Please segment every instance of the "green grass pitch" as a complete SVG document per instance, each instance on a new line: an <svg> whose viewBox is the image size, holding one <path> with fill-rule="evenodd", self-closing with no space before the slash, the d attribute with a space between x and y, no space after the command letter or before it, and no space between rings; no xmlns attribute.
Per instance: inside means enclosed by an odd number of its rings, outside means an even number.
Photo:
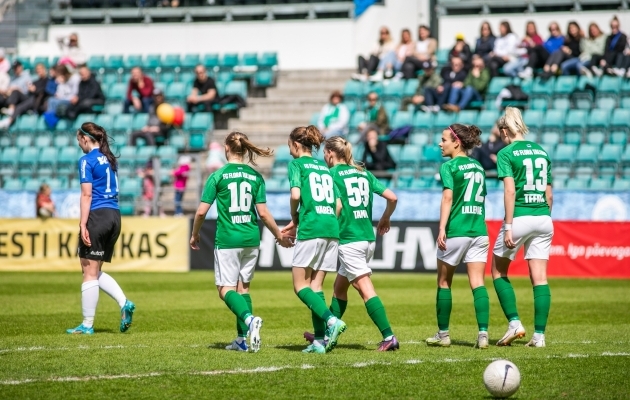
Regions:
<svg viewBox="0 0 630 400"><path fill-rule="evenodd" d="M491 359L507 358L520 368L523 383L515 396L521 399L565 398L570 399L626 399L630 397L630 281L551 279L552 305L545 349L524 348L525 341L517 341L512 347L475 350L476 327L471 293L465 276L455 277L451 336L455 343L449 348L427 348L423 340L436 332L434 275L375 273L372 277L402 346L399 352L375 353L380 336L368 317L359 296L353 292L344 319L349 326L333 353L322 355L300 353L305 346L301 333L312 328L310 314L293 293L289 272L258 272L251 291L255 314L263 316L263 346L259 354L230 352L222 348L235 337L235 318L217 296L212 272L195 272L184 274L113 274L137 308L133 326L127 334L118 333L119 311L114 301L101 291L93 337L65 335L65 330L81 322L80 273L0 273L0 399L140 399L147 399L344 398L368 399L417 398L437 399L488 398L481 376ZM528 331L527 340L533 332L533 298L528 279L513 279L521 317ZM503 335L506 324L491 283L487 280L491 301L490 339L494 342ZM329 302L334 274L327 278L325 294Z"/></svg>

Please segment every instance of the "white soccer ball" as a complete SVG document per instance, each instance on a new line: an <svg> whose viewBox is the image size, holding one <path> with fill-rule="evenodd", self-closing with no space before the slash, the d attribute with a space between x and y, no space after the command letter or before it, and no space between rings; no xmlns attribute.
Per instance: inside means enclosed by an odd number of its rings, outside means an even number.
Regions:
<svg viewBox="0 0 630 400"><path fill-rule="evenodd" d="M520 372L515 364L507 360L497 360L488 365L483 376L485 386L492 396L499 398L506 398L511 396L519 389L521 379Z"/></svg>

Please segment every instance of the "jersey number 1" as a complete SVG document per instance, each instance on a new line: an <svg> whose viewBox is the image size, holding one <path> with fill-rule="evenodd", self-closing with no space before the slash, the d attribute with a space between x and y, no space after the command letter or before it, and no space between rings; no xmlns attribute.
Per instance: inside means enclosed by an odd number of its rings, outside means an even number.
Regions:
<svg viewBox="0 0 630 400"><path fill-rule="evenodd" d="M106 188L105 193L111 193L111 181L110 176L111 174L110 169L111 168L107 167L106 172L107 177ZM118 188L118 184L117 173L115 172L113 173L116 187L116 191L118 194L119 189Z"/></svg>
<svg viewBox="0 0 630 400"><path fill-rule="evenodd" d="M232 182L226 187L230 190L231 198L231 204L229 208L229 213L240 212L246 212L250 211L252 200L251 188L251 184L247 182L240 182L240 188L237 182Z"/></svg>
<svg viewBox="0 0 630 400"><path fill-rule="evenodd" d="M546 159L542 158L537 158L532 162L532 158L523 159L523 164L526 169L526 183L523 188L526 191L534 191L545 192L547 184L547 178L548 164ZM540 179L536 179L534 182L534 167L541 170L539 174Z"/></svg>

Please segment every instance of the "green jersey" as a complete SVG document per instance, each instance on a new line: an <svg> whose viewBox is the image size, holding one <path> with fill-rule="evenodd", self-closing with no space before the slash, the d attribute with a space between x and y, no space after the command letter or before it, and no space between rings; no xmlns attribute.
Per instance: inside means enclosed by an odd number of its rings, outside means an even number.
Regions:
<svg viewBox="0 0 630 400"><path fill-rule="evenodd" d="M209 176L204 188L201 201L210 204L216 200L218 213L215 245L216 249L226 249L250 247L258 247L260 243L260 233L255 208L255 204L266 203L265 184L263 177L248 165L244 164L229 163Z"/></svg>
<svg viewBox="0 0 630 400"><path fill-rule="evenodd" d="M537 144L529 141L515 141L501 150L497 156L498 177L502 179L511 176L514 180L516 193L515 202L514 217L550 215L550 209L546 197L547 185L551 185L552 181L551 172L551 160L545 150Z"/></svg>
<svg viewBox="0 0 630 400"><path fill-rule="evenodd" d="M456 157L442 164L440 171L440 176L444 189L452 189L452 205L446 227L446 238L457 237L470 237L487 236L487 227L485 221L485 198L486 192L485 171L479 162L469 157Z"/></svg>
<svg viewBox="0 0 630 400"><path fill-rule="evenodd" d="M341 195L342 209L339 219L340 239L339 243L344 244L361 241L375 241L375 236L372 223L373 192L381 195L386 190L385 186L375 178L373 174L368 171L360 171L353 167L346 164L338 164L330 169L336 189Z"/></svg>
<svg viewBox="0 0 630 400"><path fill-rule="evenodd" d="M321 160L317 160L309 156L305 156L292 160L288 167L289 182L291 188L300 188L301 192L299 211L299 221L297 239L304 240L319 238L339 239L339 228L336 213L336 200L339 196L334 187L333 180L328 168Z"/></svg>

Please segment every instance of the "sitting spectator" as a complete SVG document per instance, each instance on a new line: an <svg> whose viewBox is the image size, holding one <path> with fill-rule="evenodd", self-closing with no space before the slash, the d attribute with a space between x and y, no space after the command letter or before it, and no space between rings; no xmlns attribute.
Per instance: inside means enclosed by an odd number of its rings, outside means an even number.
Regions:
<svg viewBox="0 0 630 400"><path fill-rule="evenodd" d="M379 133L376 127L374 127L368 131L366 136L365 149L362 161L366 168L371 171L384 171L396 168L396 164L390 154L387 148L387 143L383 141L379 141Z"/></svg>
<svg viewBox="0 0 630 400"><path fill-rule="evenodd" d="M350 116L348 108L343 103L343 95L338 91L334 91L330 97L330 102L322 107L318 121L318 128L323 135L327 138L335 136L346 136L348 132L348 127Z"/></svg>
<svg viewBox="0 0 630 400"><path fill-rule="evenodd" d="M45 111L44 106L49 95L46 91L46 87L49 81L46 69L42 63L36 65L36 72L39 79L29 85L27 95L15 90L7 100L7 109L5 113L10 117L0 121L0 129L8 128L23 114L30 111L34 111L41 114ZM0 83L0 92L2 86Z"/></svg>
<svg viewBox="0 0 630 400"><path fill-rule="evenodd" d="M483 58L485 63L488 64L490 60L490 54L494 49L494 43L496 38L493 33L489 22L483 21L480 30L480 37L476 40L475 53L476 54Z"/></svg>
<svg viewBox="0 0 630 400"><path fill-rule="evenodd" d="M87 57L79 47L78 36L75 32L66 37L57 38L59 46L62 51L62 55L59 60L58 65L65 65L69 67L73 70L87 62Z"/></svg>
<svg viewBox="0 0 630 400"><path fill-rule="evenodd" d="M36 198L36 213L38 217L42 218L46 218L54 216L55 212L55 206L50 196L51 194L51 190L50 186L45 183L41 185Z"/></svg>
<svg viewBox="0 0 630 400"><path fill-rule="evenodd" d="M473 64L472 68L466 77L463 83L463 88L459 88L454 85L451 89L448 102L444 107L446 110L456 112L466 108L472 101L483 101L484 96L490 81L490 73L486 67L482 58L476 55L473 58Z"/></svg>
<svg viewBox="0 0 630 400"><path fill-rule="evenodd" d="M603 54L605 49L606 39L596 22L589 25L589 38L583 37L580 42L580 53L579 57L572 58L563 62L561 65L562 75L582 75L593 76L590 70L591 62L593 56Z"/></svg>
<svg viewBox="0 0 630 400"><path fill-rule="evenodd" d="M14 61L12 67L13 73L13 77L9 84L9 88L7 93L9 98L13 92L18 91L21 95L25 95L28 93L28 89L32 81L31 77L28 71L25 71L23 66L20 61Z"/></svg>
<svg viewBox="0 0 630 400"><path fill-rule="evenodd" d="M472 52L469 46L465 41L463 33L457 33L456 36L456 42L454 46L449 53L449 61L454 57L459 57L464 64L464 68L467 72L471 68L472 62Z"/></svg>
<svg viewBox="0 0 630 400"><path fill-rule="evenodd" d="M430 88L435 89L442 84L442 79L440 75L436 73L434 68L431 62L426 61L423 67L424 71L424 74L418 77L419 84L414 95L411 97L404 98L401 103L401 110L407 110L408 106L413 104L417 110L419 108L424 104L426 90Z"/></svg>
<svg viewBox="0 0 630 400"><path fill-rule="evenodd" d="M96 105L105 105L105 97L99 83L91 73L90 69L86 65L82 65L79 69L79 73L81 80L79 84L78 94L72 98L70 102L71 104L68 108L66 116L70 119L74 120L79 114L92 112L92 107Z"/></svg>
<svg viewBox="0 0 630 400"><path fill-rule="evenodd" d="M134 67L131 71L131 77L129 81L126 98L124 102L123 111L125 113L130 113L130 107L133 106L134 112L148 112L149 107L152 103L153 99L154 84L152 79L144 75L142 71L139 67Z"/></svg>
<svg viewBox="0 0 630 400"><path fill-rule="evenodd" d="M7 58L6 57L4 48L0 48L0 74L4 73L8 75L9 69L10 71L11 65L9 59Z"/></svg>
<svg viewBox="0 0 630 400"><path fill-rule="evenodd" d="M466 78L467 74L463 67L463 61L457 57L453 57L451 61L451 65L443 67L441 71L442 84L436 88L426 88L425 93L424 106L420 107L424 111L438 112L446 102L452 88L460 89L463 88L463 83Z"/></svg>
<svg viewBox="0 0 630 400"><path fill-rule="evenodd" d="M77 74L71 74L66 65L58 65L56 68L57 76L56 80L57 86L54 96L48 99L46 113L60 117L65 115L67 110L70 105L73 98L78 95L80 78ZM56 122L54 118L50 121L56 126Z"/></svg>
<svg viewBox="0 0 630 400"><path fill-rule="evenodd" d="M553 75L556 75L562 63L570 59L579 57L580 53L580 42L583 37L583 34L578 24L574 21L570 21L567 30L567 35L561 48L550 54L548 59L543 68L544 71L542 76L547 78Z"/></svg>
<svg viewBox="0 0 630 400"><path fill-rule="evenodd" d="M379 63L377 72L368 79L371 81L381 81L385 78L392 78L394 75L394 71L400 71L407 57L413 54L414 48L414 44L411 36L411 32L407 29L403 29L401 35L401 42L396 47L395 51L384 53L381 58Z"/></svg>
<svg viewBox="0 0 630 400"><path fill-rule="evenodd" d="M224 166L227 162L225 154L225 149L223 145L215 141L210 144L209 148L208 157L206 163L206 169L207 173L211 174Z"/></svg>
<svg viewBox="0 0 630 400"><path fill-rule="evenodd" d="M595 75L600 76L605 72L612 75L614 73L613 69L620 55L623 55L625 49L628 42L626 35L620 31L620 26L618 18L614 16L610 23L611 33L606 39L605 48L603 55L597 55L592 58L592 70Z"/></svg>
<svg viewBox="0 0 630 400"><path fill-rule="evenodd" d="M538 35L536 25L532 20L526 23L526 32L524 37L518 47L519 56L507 63L503 67L503 72L506 76L515 77L519 74L524 71L524 69L529 63L529 49L533 49L537 46L542 46L543 44L542 38Z"/></svg>
<svg viewBox="0 0 630 400"><path fill-rule="evenodd" d="M518 46L519 42L517 36L512 31L509 22L503 20L500 24L500 37L496 38L493 51L490 54L490 60L488 65L490 69L491 76L494 77L499 75L499 69L505 64L515 59L519 55Z"/></svg>
<svg viewBox="0 0 630 400"><path fill-rule="evenodd" d="M492 129L488 141L484 143L480 147L476 147L473 151L471 157L479 161L485 171L497 169L497 153L506 146L501 139L498 127L495 125Z"/></svg>
<svg viewBox="0 0 630 400"><path fill-rule="evenodd" d="M10 81L10 76L6 73L0 72L0 109L3 109L7 107L8 93Z"/></svg>
<svg viewBox="0 0 630 400"><path fill-rule="evenodd" d="M618 76L624 76L625 73L626 78L630 78L630 42L628 42L625 49L623 53L618 56L615 69L613 68L614 73Z"/></svg>
<svg viewBox="0 0 630 400"><path fill-rule="evenodd" d="M172 126L162 123L159 119L156 111L159 105L165 102L163 93L159 88L154 89L152 102L149 108L147 124L141 130L132 132L130 136L130 145L135 146L138 138L143 138L147 145L154 146L157 144L156 138L159 137L166 139Z"/></svg>
<svg viewBox="0 0 630 400"><path fill-rule="evenodd" d="M402 66L402 74L405 79L412 79L416 77L416 72L421 69L424 61L435 62L435 53L437 49L437 40L431 37L430 31L428 27L424 25L421 25L418 30L419 39L415 44L415 49L414 53L406 58Z"/></svg>
<svg viewBox="0 0 630 400"><path fill-rule="evenodd" d="M193 112L198 111L198 107L202 106L202 111L211 112L213 104L217 101L217 88L214 79L208 76L206 69L203 65L197 65L195 69L196 78L194 80L190 95L187 98L187 106L188 112Z"/></svg>
<svg viewBox="0 0 630 400"><path fill-rule="evenodd" d="M557 22L552 22L549 26L550 37L541 45L535 45L537 46L527 48L528 54L528 63L526 68L522 72L518 74L520 78L527 79L533 77L535 70L543 67L552 53L561 48L564 42L564 37Z"/></svg>
<svg viewBox="0 0 630 400"><path fill-rule="evenodd" d="M370 92L367 97L368 105L365 110L366 116L366 121L359 124L358 129L363 132L364 136L367 133L366 128L372 125L376 126L379 130L381 132L385 134L390 131L387 112L381 103L380 104L378 94L374 92Z"/></svg>
<svg viewBox="0 0 630 400"><path fill-rule="evenodd" d="M381 59L387 54L395 52L396 46L387 27L381 27L380 32L379 40L367 59L362 56L358 56L358 73L353 74L352 78L356 80L366 81L370 75L374 74L378 69Z"/></svg>

